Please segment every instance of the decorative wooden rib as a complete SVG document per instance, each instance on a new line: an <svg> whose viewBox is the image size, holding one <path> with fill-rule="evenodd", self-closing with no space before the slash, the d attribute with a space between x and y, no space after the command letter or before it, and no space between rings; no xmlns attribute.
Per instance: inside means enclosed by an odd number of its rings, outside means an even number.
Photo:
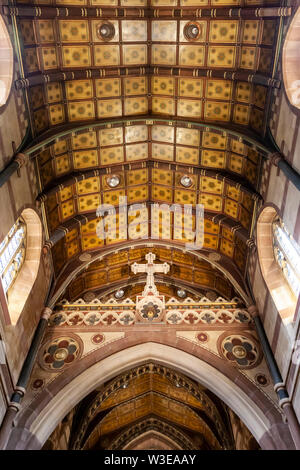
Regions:
<svg viewBox="0 0 300 470"><path fill-rule="evenodd" d="M41 85L46 83L95 78L116 78L124 76L141 76L150 75L167 76L194 77L202 77L226 79L234 81L237 80L276 88L280 88L280 80L275 79L258 73L251 73L241 70L230 70L221 68L217 69L196 68L172 66L147 66L143 67L131 66L125 67L105 67L93 69L77 70L66 69L57 72L32 74L26 78L16 80L15 85L17 89L24 89L32 86Z"/></svg>
<svg viewBox="0 0 300 470"><path fill-rule="evenodd" d="M279 7L281 6L258 8L231 8L227 7L209 8L172 8L168 7L154 8L148 7L142 8L128 7L118 8L106 7L104 6L100 8L92 7L70 6L72 7L36 6L19 5L15 7L2 6L2 13L7 16L14 16L26 18L64 18L73 19L85 17L92 18L123 19L127 18L131 19L150 18L172 19L177 18L187 19L202 18L218 18L222 19L229 18L242 18L246 19L269 18L284 17L291 16L292 7Z"/></svg>
<svg viewBox="0 0 300 470"><path fill-rule="evenodd" d="M24 155L32 159L36 158L40 152L53 145L54 141L59 141L71 135L79 135L83 132L94 130L98 130L136 124L143 125L167 125L165 124L191 129L196 129L208 132L212 131L216 134L226 136L243 144L259 152L262 158L269 158L273 151L257 140L257 138L248 129L244 129L242 134L236 127L230 126L220 126L213 123L204 123L192 121L182 118L168 119L155 115L148 115L139 117L128 116L127 118L121 118L111 119L110 121L86 122L75 128L70 123L62 125L55 129L51 129L46 133L37 138L32 146L24 150ZM0 187L4 185L10 177L21 165L13 159L0 174ZM132 162L130 168L139 168L135 166L139 162ZM174 168L181 168L180 164L176 163ZM222 170L217 172L223 177ZM199 173L205 170L198 168ZM193 167L194 172L197 167ZM231 175L232 179L235 176Z"/></svg>
<svg viewBox="0 0 300 470"><path fill-rule="evenodd" d="M264 158L268 158L273 152L273 146L268 147L260 142L255 134L246 128L240 129L236 126L212 122L197 122L191 118L170 117L170 118L154 114L141 116L129 116L118 118L112 118L108 120L78 123L75 129L73 123L67 123L50 130L36 138L33 145L26 149L24 153L30 155L30 158L35 158L39 152L44 150L55 142L63 140L70 135L74 136L90 130L98 130L123 126L136 125L168 125L177 126L190 129L197 129L201 131L212 132L216 134L229 137L259 152Z"/></svg>

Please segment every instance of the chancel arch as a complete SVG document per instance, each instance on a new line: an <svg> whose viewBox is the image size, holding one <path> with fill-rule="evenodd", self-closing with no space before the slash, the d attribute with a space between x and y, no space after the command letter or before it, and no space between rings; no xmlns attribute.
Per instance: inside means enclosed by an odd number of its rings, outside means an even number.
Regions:
<svg viewBox="0 0 300 470"><path fill-rule="evenodd" d="M215 360L213 366L202 348L191 356L190 349L181 342L182 347L174 349L173 341L161 342L147 341L143 344L138 344L133 340L132 345L119 352L114 353L92 365L92 361L88 360L90 367L85 365L77 377L67 383L63 381L54 398L46 400L47 404L37 405L36 409L37 417L25 413L18 423L14 432L16 439L23 434L26 438L25 448L39 448L44 444L51 433L72 408L89 393L114 377L144 363L155 361L159 365L170 368L183 374L210 390L228 405L241 418L262 448L266 447L273 448L277 446L285 449L286 443L279 443L280 437L278 431L283 424L280 417L275 409L271 412L270 401L253 388L250 381L244 380L237 371L232 376L221 361ZM49 383L49 391L44 390L45 398L54 386ZM239 375L241 380L236 380ZM22 431L23 426L27 431ZM63 399L68 396L68 400Z"/></svg>

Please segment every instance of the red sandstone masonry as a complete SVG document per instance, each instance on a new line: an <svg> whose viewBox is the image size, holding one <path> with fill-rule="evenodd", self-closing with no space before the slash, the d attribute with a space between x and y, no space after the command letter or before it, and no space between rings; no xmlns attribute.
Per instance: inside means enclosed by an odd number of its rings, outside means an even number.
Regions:
<svg viewBox="0 0 300 470"><path fill-rule="evenodd" d="M31 404L30 408L21 412L18 426L29 428L37 415L44 409L50 398L54 396L66 385L92 365L113 354L135 345L147 342L154 342L164 344L179 349L197 357L214 367L235 383L248 395L254 397L263 413L267 413L273 409L272 418L272 423L281 422L281 416L264 394L251 383L239 370L217 356L202 348L196 344L177 337L175 331L166 333L162 331L159 332L151 331L139 333L135 332L130 332L126 333L126 337L101 348L86 356L75 364L67 369L44 390L37 397ZM174 348L174 357L177 351ZM34 414L31 413L34 409Z"/></svg>

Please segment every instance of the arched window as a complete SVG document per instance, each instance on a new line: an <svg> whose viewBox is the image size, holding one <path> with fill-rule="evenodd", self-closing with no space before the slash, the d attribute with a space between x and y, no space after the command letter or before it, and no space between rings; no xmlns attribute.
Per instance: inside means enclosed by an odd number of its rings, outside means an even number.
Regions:
<svg viewBox="0 0 300 470"><path fill-rule="evenodd" d="M7 292L15 280L25 259L26 241L26 225L21 216L11 229L0 245L0 271L3 288L5 292Z"/></svg>
<svg viewBox="0 0 300 470"><path fill-rule="evenodd" d="M300 248L288 233L279 217L275 208L271 206L266 206L259 215L257 223L257 242L258 256L262 275L278 312L283 321L287 325L293 322L300 290Z"/></svg>
<svg viewBox="0 0 300 470"><path fill-rule="evenodd" d="M7 306L5 317L8 324L16 324L24 308L31 291L37 278L40 262L42 243L42 227L40 219L36 211L30 208L26 208L22 212L17 220L5 238L0 244L0 281L6 294Z"/></svg>
<svg viewBox="0 0 300 470"><path fill-rule="evenodd" d="M10 91L12 83L13 75L13 50L8 32L4 20L0 15L0 55L1 59L0 74L0 107L4 105L8 98Z"/></svg>
<svg viewBox="0 0 300 470"><path fill-rule="evenodd" d="M273 244L275 257L288 283L288 284L297 299L300 291L300 248L287 231L279 218L276 218L273 223Z"/></svg>
<svg viewBox="0 0 300 470"><path fill-rule="evenodd" d="M299 29L300 23L300 8L298 8L291 23L287 32L283 48L282 59L282 63L283 79L287 96L291 104L300 110L300 72L299 67L300 55L300 51L299 47L300 43Z"/></svg>

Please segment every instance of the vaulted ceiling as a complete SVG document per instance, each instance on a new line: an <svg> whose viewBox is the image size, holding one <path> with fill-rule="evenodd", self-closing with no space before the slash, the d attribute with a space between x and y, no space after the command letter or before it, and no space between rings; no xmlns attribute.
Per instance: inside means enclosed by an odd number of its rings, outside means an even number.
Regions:
<svg viewBox="0 0 300 470"><path fill-rule="evenodd" d="M167 262L170 266L170 271L167 276L162 276L156 275L156 279L161 282L160 293L165 293L167 298L172 297L177 295L175 287L179 285L184 286L187 291L199 295L205 295L207 291L214 291L225 298L231 300L236 294L231 284L221 272L211 266L209 262L199 259L194 256L172 248L171 249L160 247L142 248L127 248L119 251L117 254L113 253L103 257L99 260L92 263L73 280L68 287L67 293L64 291L64 297L73 300L83 296L84 293L90 291L102 298L106 292L113 292L121 285L125 288L125 295L133 296L135 302L135 296L143 290L145 281L145 275L135 275L131 272L130 265L134 262L144 262L145 256L149 251L156 254L156 262Z"/></svg>
<svg viewBox="0 0 300 470"><path fill-rule="evenodd" d="M124 220L119 208L120 196L126 196L128 204L143 203L134 230L149 240L152 227L152 235L180 248L190 241L195 227L195 216L184 232L181 227L181 216L175 213L171 218L171 228L166 227L158 213L149 211L151 203L204 205L205 214L203 254L215 253L227 270L237 272L242 284L247 262L247 246L252 235L253 219L258 201L262 163L270 151L263 144L267 123L269 106L278 54L280 19L274 14L264 18L254 10L267 2L248 0L242 4L239 0L151 0L87 0L35 1L39 9L32 8L31 14L24 0L17 19L18 33L23 59L24 77L17 86L24 86L29 105L32 132L36 146L32 155L36 159L40 190L39 199L44 211L44 220L52 253L57 284L61 285L71 271L78 268L78 259L85 251L94 254L111 248L120 249L133 238L125 225L133 219ZM80 271L67 292L71 299L90 289L88 273L97 271L98 281L92 285L101 291L114 279L112 265L107 257L105 267L94 263L86 270ZM99 204L110 204L117 209L117 233L101 241L96 233L98 219L95 213ZM205 285L226 297L234 294L233 287L218 288L214 268L210 267L211 282ZM115 279L127 283L131 276L117 256L121 276ZM110 176L118 176L119 184L113 188L108 185ZM190 179L189 187L183 187L182 178L186 174ZM186 282L203 285L192 276ZM278 5L269 0L267 6ZM108 230L111 222L106 219Z"/></svg>
<svg viewBox="0 0 300 470"><path fill-rule="evenodd" d="M232 123L263 133L265 128L265 117L264 110L268 96L269 87L238 80L227 80L224 71L240 70L272 76L274 49L276 45L278 20L254 18L250 19L216 18L199 18L195 13L185 19L173 17L177 1L164 1L163 5L170 5L169 11L163 8L155 9L163 6L161 2L151 2L159 18L126 19L126 8L122 18L111 8L111 15L102 13L102 17L71 19L72 11L67 18L43 19L22 19L19 23L24 46L24 66L28 74L46 73L50 75L58 71L73 71L73 79L33 86L29 91L34 129L37 134L63 123L153 113L168 116L197 119L210 122ZM188 39L184 29L190 19L198 26L197 38ZM102 38L100 27L107 22L115 29L112 39ZM87 5L87 1L74 0L57 2L57 5ZM239 5L238 1L214 1L212 6ZM182 6L203 6L209 2L187 1ZM194 68L204 71L214 69L223 73L219 74L195 73ZM143 6L139 1L133 0L121 6ZM91 5L105 5L105 1L92 0ZM145 11L136 9L136 17L145 15ZM261 3L249 1L248 5ZM90 72L82 75L82 70Z"/></svg>
<svg viewBox="0 0 300 470"><path fill-rule="evenodd" d="M93 392L77 405L73 420L70 442L70 449L122 449L127 446L138 436L150 431L156 431L172 440L175 448L184 449L197 449L206 450L233 449L234 445L229 417L226 406L213 394L198 384L179 373L156 364L149 363L128 371L107 383L104 387Z"/></svg>

